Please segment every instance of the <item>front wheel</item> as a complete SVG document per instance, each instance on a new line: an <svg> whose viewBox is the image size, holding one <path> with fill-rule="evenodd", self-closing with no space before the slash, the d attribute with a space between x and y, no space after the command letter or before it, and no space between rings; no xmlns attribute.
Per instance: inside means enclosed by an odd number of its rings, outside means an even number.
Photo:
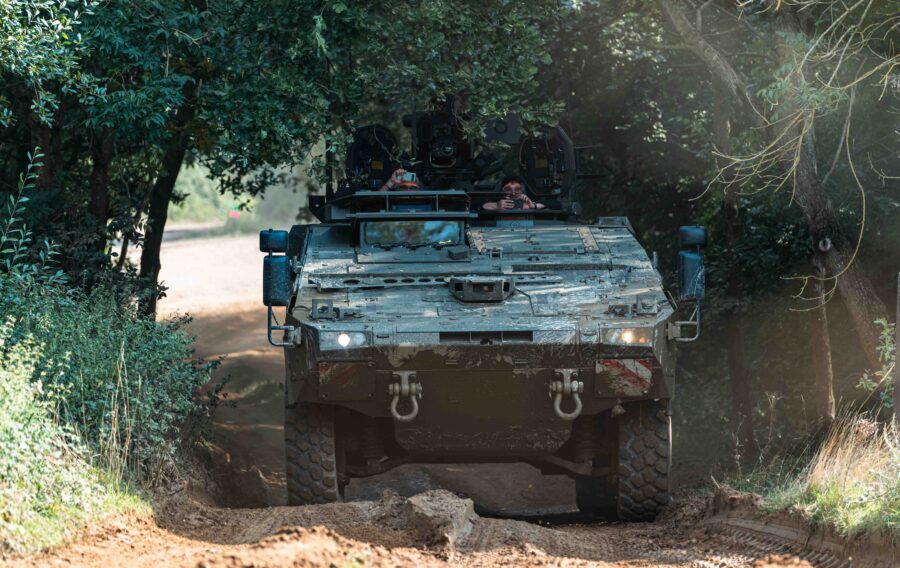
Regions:
<svg viewBox="0 0 900 568"><path fill-rule="evenodd" d="M328 406L305 403L296 403L285 408L285 420L284 429L288 504L293 505L319 504L339 501L341 496L336 445L334 409Z"/></svg>
<svg viewBox="0 0 900 568"><path fill-rule="evenodd" d="M594 466L611 465L613 472L609 477L580 477L576 479L576 502L580 510L605 519L616 519L628 522L654 520L658 513L670 502L669 477L671 462L671 421L665 401L643 401L625 405L625 413L611 419L608 414L596 417L593 423L594 446L602 449L604 460L599 456L594 459Z"/></svg>
<svg viewBox="0 0 900 568"><path fill-rule="evenodd" d="M626 406L626 412L618 418L618 455L617 466L618 488L618 516L621 521L652 521L670 501L669 478L671 467L671 421L665 401L645 401Z"/></svg>

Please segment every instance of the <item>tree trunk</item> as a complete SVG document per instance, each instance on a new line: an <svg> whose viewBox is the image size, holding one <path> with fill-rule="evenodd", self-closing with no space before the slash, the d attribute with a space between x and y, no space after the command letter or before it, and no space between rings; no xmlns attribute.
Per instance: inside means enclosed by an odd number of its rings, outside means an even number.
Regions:
<svg viewBox="0 0 900 568"><path fill-rule="evenodd" d="M106 226L109 216L110 199L109 194L109 171L112 158L114 137L110 129L105 129L96 133L91 142L91 148L92 166L89 184L90 193L89 206L89 212L95 221L97 234L95 246L95 250L102 255L106 246Z"/></svg>
<svg viewBox="0 0 900 568"><path fill-rule="evenodd" d="M870 364L874 367L879 367L877 348L880 332L875 323L876 319L887 319L887 311L861 267L858 259L850 263L849 243L832 235L834 224L833 212L819 181L816 169L814 142L808 134L804 140L797 171L795 191L796 199L806 219L815 243L824 255L824 264L829 276L837 278L837 287L850 314L860 344ZM715 79L727 87L729 92L734 94L733 103L745 111L741 113L757 127L766 124L753 108L753 99L744 81L727 57L696 30L686 15L688 8L683 1L669 0L658 0L657 5L666 16L687 47L704 63ZM785 6L778 11L775 23L776 31L792 33L803 33L795 15ZM798 64L794 52L779 36L774 36L783 64ZM798 134L788 132L786 140Z"/></svg>
<svg viewBox="0 0 900 568"><path fill-rule="evenodd" d="M159 274L161 267L160 255L163 236L167 219L168 209L174 189L190 140L187 128L195 116L197 96L203 81L185 83L183 90L185 95L183 104L177 111L170 129L170 137L166 144L160 166L160 170L149 196L148 218L145 232L140 264L139 277L151 287L141 304L141 313L146 317L155 317L159 291L157 287Z"/></svg>
<svg viewBox="0 0 900 568"><path fill-rule="evenodd" d="M810 336L814 373L814 396L818 418L824 425L833 421L835 414L835 404L833 390L833 373L830 334L828 326L826 288L828 283L827 276L836 276L839 271L827 259L834 246L829 236L834 234L835 221L832 206L820 182L817 170L816 143L813 126L800 123L790 127L789 139L797 139L800 145L793 173L795 199L805 217L814 248L812 262L814 274L812 284L816 304L811 313ZM801 88L804 81L804 71L793 47L787 43L783 35L777 35L775 50L784 69L790 69L791 77L797 87ZM776 16L775 29L783 34L795 34L802 33L796 16L785 8ZM853 309L847 296L842 294L852 314ZM866 351L868 347L864 336L859 337ZM785 102L787 112L791 110L791 100ZM872 343L873 350L878 343Z"/></svg>
<svg viewBox="0 0 900 568"><path fill-rule="evenodd" d="M59 97L59 106L52 116L50 125L42 123L35 114L31 114L31 140L32 150L40 147L40 152L43 156L43 167L38 170L35 185L40 191L48 191L52 189L58 173L63 166L62 151L62 122L71 105L68 97L60 93L57 87L47 86L55 91Z"/></svg>
<svg viewBox="0 0 900 568"><path fill-rule="evenodd" d="M176 132L171 138L163 156L160 171L153 188L149 202L148 217L140 263L140 277L154 288L158 282L158 278L161 267L160 255L162 240L167 219L168 206L172 196L175 184L185 156L188 144L187 135L182 132ZM158 297L155 289L152 289L142 304L141 311L144 316L151 317L155 315Z"/></svg>
<svg viewBox="0 0 900 568"><path fill-rule="evenodd" d="M874 322L878 319L886 319L887 308L875 292L858 259L852 259L848 251L853 248L852 243L835 234L835 222L833 208L818 178L815 139L812 127L804 136L802 123L794 126L788 135L789 139L802 137L794 179L794 188L796 200L807 221L808 228L824 271L818 277L836 278L836 284L849 313L862 348L870 365L877 368L880 364L877 348L881 333ZM796 69L799 64L796 51L784 39L784 35L778 35L776 51L782 64L794 68L794 80L799 83L804 80L804 69ZM787 9L781 9L775 21L775 30L786 34L803 34L795 13Z"/></svg>
<svg viewBox="0 0 900 568"><path fill-rule="evenodd" d="M815 399L817 415L823 425L829 424L835 419L835 401L833 391L833 373L830 338L827 316L827 304L823 301L810 312L810 337L815 377ZM825 272L821 259L816 255L812 261L817 275L824 276ZM815 280L815 292L821 297L825 290L824 280Z"/></svg>
<svg viewBox="0 0 900 568"><path fill-rule="evenodd" d="M742 294L739 275L735 267L731 267L727 275L727 308L724 314L726 325L726 347L731 396L731 420L732 432L737 448L737 456L755 457L758 448L755 439L750 380L745 349L745 329L743 313L740 308ZM732 149L731 128L733 109L729 101L729 87L718 81L714 81L713 136L716 147L723 155L729 155ZM742 226L736 195L727 183L733 172L724 165L723 178L725 190L720 211L725 243L734 246L741 238Z"/></svg>
<svg viewBox="0 0 900 568"><path fill-rule="evenodd" d="M837 287L842 299L848 310L856 333L861 343L868 361L872 368L878 368L880 364L877 348L880 341L880 331L874 322L880 319L888 320L888 311L886 305L876 293L869 278L866 274L860 259L851 260L849 243L837 243L825 257L825 261L829 274L834 275L844 272L837 277Z"/></svg>
<svg viewBox="0 0 900 568"><path fill-rule="evenodd" d="M870 280L863 270L859 259L852 259L848 251L853 245L833 232L835 221L832 207L821 186L816 171L815 143L812 134L808 133L803 141L795 176L795 194L797 203L804 215L813 244L816 250L815 254L824 270L815 276L819 278L835 277L838 291L849 312L856 333L869 364L874 368L881 366L877 349L881 333L874 322L879 319L886 319L887 308L875 292ZM800 135L798 131L790 135Z"/></svg>

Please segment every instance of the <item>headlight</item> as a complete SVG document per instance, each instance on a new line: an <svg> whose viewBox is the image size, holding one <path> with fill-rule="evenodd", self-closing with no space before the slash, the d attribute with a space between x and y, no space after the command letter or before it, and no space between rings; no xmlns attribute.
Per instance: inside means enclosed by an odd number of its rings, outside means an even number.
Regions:
<svg viewBox="0 0 900 568"><path fill-rule="evenodd" d="M363 347L368 345L368 335L362 332L346 331L340 332L320 332L320 348L323 350L348 349Z"/></svg>
<svg viewBox="0 0 900 568"><path fill-rule="evenodd" d="M648 346L652 345L653 335L653 327L642 327L640 328L614 328L606 329L601 331L601 342L608 345L639 346Z"/></svg>

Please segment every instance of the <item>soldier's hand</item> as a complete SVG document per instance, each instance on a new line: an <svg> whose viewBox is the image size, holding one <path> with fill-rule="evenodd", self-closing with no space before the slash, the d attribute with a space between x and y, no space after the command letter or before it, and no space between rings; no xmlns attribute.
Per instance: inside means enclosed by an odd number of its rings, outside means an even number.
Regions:
<svg viewBox="0 0 900 568"><path fill-rule="evenodd" d="M401 177L407 173L405 169L399 168L392 173L391 177L385 185L386 185L388 189L392 189L395 186L401 184Z"/></svg>

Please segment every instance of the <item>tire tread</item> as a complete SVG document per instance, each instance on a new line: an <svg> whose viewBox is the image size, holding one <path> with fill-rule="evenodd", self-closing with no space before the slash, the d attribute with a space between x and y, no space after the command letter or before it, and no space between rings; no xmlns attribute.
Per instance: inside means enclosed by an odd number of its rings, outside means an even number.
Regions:
<svg viewBox="0 0 900 568"><path fill-rule="evenodd" d="M296 403L285 408L285 423L284 431L288 504L293 505L324 504L340 500L340 493L338 485L334 439L335 435L334 408L306 403Z"/></svg>
<svg viewBox="0 0 900 568"><path fill-rule="evenodd" d="M665 402L645 401L631 408L619 419L618 428L619 445L618 474L619 497L618 502L618 515L620 520L629 522L654 520L658 514L670 501L669 489L671 425Z"/></svg>

